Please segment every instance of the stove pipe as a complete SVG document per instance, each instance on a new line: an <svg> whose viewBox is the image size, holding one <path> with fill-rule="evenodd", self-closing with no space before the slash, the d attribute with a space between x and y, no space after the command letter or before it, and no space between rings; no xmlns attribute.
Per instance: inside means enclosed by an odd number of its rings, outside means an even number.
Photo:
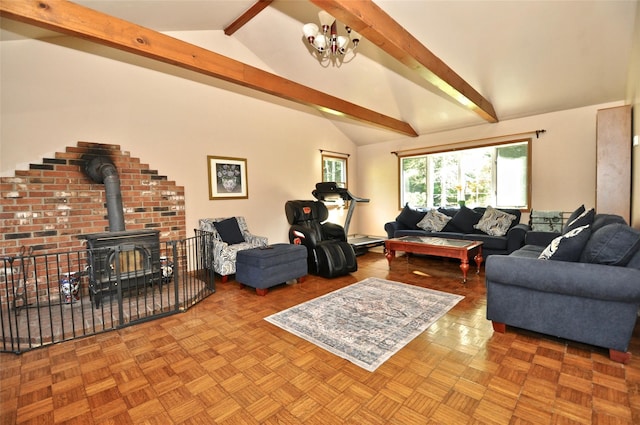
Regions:
<svg viewBox="0 0 640 425"><path fill-rule="evenodd" d="M106 201L107 210L110 232L125 231L125 225L121 190L119 176L116 168L110 159L101 156L97 156L86 163L85 170L90 178L97 183L104 183L105 187Z"/></svg>

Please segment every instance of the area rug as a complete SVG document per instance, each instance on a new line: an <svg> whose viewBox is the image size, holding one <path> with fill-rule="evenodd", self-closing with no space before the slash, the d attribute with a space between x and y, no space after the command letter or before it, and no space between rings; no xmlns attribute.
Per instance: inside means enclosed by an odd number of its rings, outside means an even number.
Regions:
<svg viewBox="0 0 640 425"><path fill-rule="evenodd" d="M378 278L367 279L282 311L265 318L269 322L365 369L372 372L408 343L425 330L465 297Z"/></svg>

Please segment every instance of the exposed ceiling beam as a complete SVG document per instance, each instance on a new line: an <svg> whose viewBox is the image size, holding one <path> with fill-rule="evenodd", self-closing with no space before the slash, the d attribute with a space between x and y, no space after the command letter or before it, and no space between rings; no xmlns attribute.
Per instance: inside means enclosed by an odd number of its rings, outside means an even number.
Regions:
<svg viewBox="0 0 640 425"><path fill-rule="evenodd" d="M370 0L309 0L314 4L330 13L335 18L348 25L363 36L368 41L374 44L408 67L415 71L449 97L466 108L472 110L488 122L497 122L498 118L491 103L457 74L379 7Z"/></svg>
<svg viewBox="0 0 640 425"><path fill-rule="evenodd" d="M163 62L299 103L313 107L321 111L358 120L413 137L417 136L415 130L407 123L343 100L197 46L140 26L64 0L22 0L20 1L0 1L0 16L70 35Z"/></svg>
<svg viewBox="0 0 640 425"><path fill-rule="evenodd" d="M256 3L239 17L232 23L224 29L224 33L228 36L233 34L259 13L270 4L274 1L272 0L258 0L258 2Z"/></svg>

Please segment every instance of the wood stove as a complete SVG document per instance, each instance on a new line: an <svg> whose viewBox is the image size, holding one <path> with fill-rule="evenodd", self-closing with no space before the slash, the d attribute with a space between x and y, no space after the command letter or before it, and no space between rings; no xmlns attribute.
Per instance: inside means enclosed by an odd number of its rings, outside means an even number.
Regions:
<svg viewBox="0 0 640 425"><path fill-rule="evenodd" d="M119 301L125 291L145 290L149 286L162 283L162 271L160 257L159 230L140 230L126 231L119 175L113 162L110 158L100 155L88 154L82 157L85 161L84 170L87 176L96 183L104 184L109 232L80 235L79 238L87 240L90 292L98 308L103 293L117 293Z"/></svg>
<svg viewBox="0 0 640 425"><path fill-rule="evenodd" d="M119 297L124 293L144 290L153 285L162 285L162 272L160 254L159 232L155 230L136 230L130 231L109 232L79 235L79 238L87 240L89 284L90 292L97 308L104 293L112 294L117 293Z"/></svg>

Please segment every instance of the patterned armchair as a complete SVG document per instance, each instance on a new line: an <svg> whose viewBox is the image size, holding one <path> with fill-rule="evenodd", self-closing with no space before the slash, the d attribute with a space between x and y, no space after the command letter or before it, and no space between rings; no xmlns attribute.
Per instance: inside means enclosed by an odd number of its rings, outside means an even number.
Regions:
<svg viewBox="0 0 640 425"><path fill-rule="evenodd" d="M249 231L244 217L240 216L235 216L241 237L245 241L233 240L229 240L228 234L223 238L214 223L220 224L222 222L229 223L229 217L199 219L199 230L208 232L212 234L212 245L211 249L205 250L207 257L205 260L206 267L222 276L222 282L226 282L229 275L235 274L236 270L236 256L238 251L255 248L268 245L268 238L251 234ZM223 241L226 237L227 242Z"/></svg>

